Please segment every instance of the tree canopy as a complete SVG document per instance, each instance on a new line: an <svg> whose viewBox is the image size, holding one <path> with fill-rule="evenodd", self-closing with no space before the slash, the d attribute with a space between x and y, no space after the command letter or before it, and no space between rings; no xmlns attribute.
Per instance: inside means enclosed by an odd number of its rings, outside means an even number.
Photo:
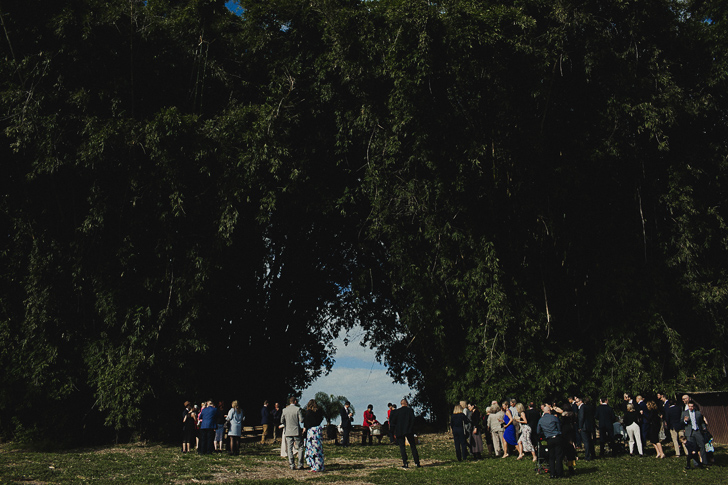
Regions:
<svg viewBox="0 0 728 485"><path fill-rule="evenodd" d="M239 0L239 16L228 11L223 0L138 0L0 3L3 36L0 81L2 111L0 201L0 343L0 429L8 437L55 429L108 429L160 436L178 429L164 410L189 396L233 398L256 405L260 397L299 392L334 364L333 339L358 324L393 378L417 390L416 402L436 418L461 396L477 402L508 393L540 400L576 390L583 394L723 389L727 387L728 227L726 223L728 12L721 2L707 0L569 1ZM61 411L50 424L39 411L50 406Z"/></svg>

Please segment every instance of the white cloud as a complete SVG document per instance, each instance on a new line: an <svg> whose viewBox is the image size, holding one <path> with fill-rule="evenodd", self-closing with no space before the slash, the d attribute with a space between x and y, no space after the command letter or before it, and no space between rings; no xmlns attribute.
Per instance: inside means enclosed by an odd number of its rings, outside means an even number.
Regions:
<svg viewBox="0 0 728 485"><path fill-rule="evenodd" d="M343 395L350 401L356 410L355 423L361 425L362 415L368 404L372 404L378 420L382 422L386 420L388 402L392 402L398 405L402 397L411 393L410 389L406 386L393 383L391 378L386 375L386 369L382 367L372 369L368 368L337 368L335 365L331 373L318 379L302 393L302 404L313 398L317 392L324 392L328 394Z"/></svg>
<svg viewBox="0 0 728 485"><path fill-rule="evenodd" d="M341 337L335 340L334 344L337 350L335 355L335 359L339 360L351 358L352 359L359 359L365 361L374 361L374 351L365 346L361 346L360 342L363 335L363 331L353 330L348 335L349 341L349 345L344 345L344 341Z"/></svg>

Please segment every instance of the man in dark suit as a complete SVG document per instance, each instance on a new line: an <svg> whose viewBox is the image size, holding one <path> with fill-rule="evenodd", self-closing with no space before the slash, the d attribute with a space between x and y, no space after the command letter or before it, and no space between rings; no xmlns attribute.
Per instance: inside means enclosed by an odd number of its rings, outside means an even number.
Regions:
<svg viewBox="0 0 728 485"><path fill-rule="evenodd" d="M595 430L594 411L593 407L588 403L576 397L578 406L578 429L583 443L586 461L590 461L594 459L593 454L593 442L592 438Z"/></svg>
<svg viewBox="0 0 728 485"><path fill-rule="evenodd" d="M342 436L342 446L347 447L349 446L349 437L352 427L352 423L353 413L350 409L350 402L346 401L344 406L341 410L340 415L341 420Z"/></svg>
<svg viewBox="0 0 728 485"><path fill-rule="evenodd" d="M657 397L660 402L662 406L662 410L661 411L663 424L667 427L667 415L670 403L666 395L662 392L658 392Z"/></svg>
<svg viewBox="0 0 728 485"><path fill-rule="evenodd" d="M416 467L421 468L420 461L416 445L416 438L414 434L414 424L415 418L414 411L409 407L406 399L401 399L401 408L391 412L390 419L390 424L394 429L395 439L399 445L403 464L402 469L408 469L408 458L406 450L406 444L405 440L407 440L411 446L413 459Z"/></svg>
<svg viewBox="0 0 728 485"><path fill-rule="evenodd" d="M573 435L574 444L576 448L581 448L582 444L581 434L580 433L577 425L573 429L574 437ZM571 396L567 398L571 406L571 409L575 418L578 417L578 405L576 396Z"/></svg>
<svg viewBox="0 0 728 485"><path fill-rule="evenodd" d="M613 457L615 454L615 449L613 445L613 425L617 420L612 408L608 403L608 398L604 397L600 399L600 404L595 411L595 416L598 421L599 426L600 446L600 451L599 456L603 458L604 454L605 444L609 443L610 453Z"/></svg>
<svg viewBox="0 0 728 485"><path fill-rule="evenodd" d="M695 409L694 403L691 401L688 405L688 410L683 411L682 415L685 428L685 436L688 441L691 441L698 447L702 466L707 466L707 461L705 449L705 442L703 432L705 429L705 424L704 419L700 411Z"/></svg>
<svg viewBox="0 0 728 485"><path fill-rule="evenodd" d="M668 409L667 414L668 428L670 431L675 451L676 456L680 456L682 449L686 454L687 452L686 448L681 444L680 437L684 437L684 430L685 426L682 417L682 406L672 403Z"/></svg>

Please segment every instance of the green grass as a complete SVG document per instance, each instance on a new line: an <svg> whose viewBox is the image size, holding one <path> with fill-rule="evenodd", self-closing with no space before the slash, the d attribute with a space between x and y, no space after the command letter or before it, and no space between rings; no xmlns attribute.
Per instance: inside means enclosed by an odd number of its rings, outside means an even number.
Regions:
<svg viewBox="0 0 728 485"><path fill-rule="evenodd" d="M357 445L344 449L325 442L326 470L323 474L288 470L286 459L279 457L279 447L272 445L245 445L241 456L181 454L178 447L155 444L140 444L83 449L58 452L33 452L8 444L0 446L0 483L113 483L177 484L188 483L293 483L297 482L355 484L411 484L434 483L456 484L479 483L550 483L547 475L536 475L534 462L524 460L489 458L476 462L456 462L452 440L445 435L424 435L418 448L424 469L402 470L398 468L401 464L398 447L384 444L365 447ZM673 457L671 448L666 448L669 457L660 461L653 454L644 458L617 457L577 463L576 475L567 481L571 483L620 483L661 485L675 483L728 483L726 447L717 447L715 457L716 463L707 470L683 470L685 459Z"/></svg>

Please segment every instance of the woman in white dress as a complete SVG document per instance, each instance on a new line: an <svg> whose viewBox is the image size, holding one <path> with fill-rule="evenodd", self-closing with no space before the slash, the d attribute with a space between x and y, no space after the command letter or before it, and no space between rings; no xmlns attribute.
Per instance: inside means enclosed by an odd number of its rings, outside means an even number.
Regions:
<svg viewBox="0 0 728 485"><path fill-rule="evenodd" d="M532 431L530 426L527 423L525 408L521 402L516 405L517 415L515 418L520 424L521 433L516 446L519 453L518 460L522 459L529 451L532 455L532 461L537 461L536 453L531 440L531 435Z"/></svg>

